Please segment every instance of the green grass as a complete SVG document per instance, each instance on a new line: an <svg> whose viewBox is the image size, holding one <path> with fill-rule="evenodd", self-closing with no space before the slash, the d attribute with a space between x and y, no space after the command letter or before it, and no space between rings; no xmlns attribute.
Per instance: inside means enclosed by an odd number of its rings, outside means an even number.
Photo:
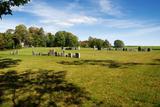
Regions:
<svg viewBox="0 0 160 107"><path fill-rule="evenodd" d="M141 46L143 48L151 48L153 50L158 50L159 51L160 50L160 46ZM139 46L125 46L128 48L138 48Z"/></svg>
<svg viewBox="0 0 160 107"><path fill-rule="evenodd" d="M80 105L80 102L75 104L71 100L72 104L66 103L62 101L59 103L57 99L57 105L62 106L75 106L77 105L86 107L95 106L99 106L106 107L111 106L111 107L115 106L134 107L140 106L141 107L156 107L160 106L160 51L154 50L151 52L134 52L112 51L108 51L104 50L100 51L94 51L93 49L83 48L79 51L66 51L66 53L71 52L81 52L81 59L60 57L46 56L32 56L32 48L28 48L19 50L19 55L14 56L9 54L11 50L5 51L0 51L0 55L1 59L7 58L11 58L13 61L17 59L22 60L17 63L12 65L14 66L9 66L0 68L0 72L6 72L12 70L14 70L20 74L27 70L31 72L38 73L40 74L39 71L48 70L48 71L53 70L52 72L66 71L66 74L64 80L66 84L64 85L66 86L70 83L74 84L73 90L78 88L83 95L83 93L80 89L84 90L84 94L85 92L89 93L90 100L85 100L84 96L76 96L80 93L74 95L74 99L75 98L81 97L79 98L85 101ZM11 94L2 97L5 97L9 99L5 101L0 106L4 107L8 106L8 107L12 104L11 99ZM48 52L50 48L37 48L33 50L40 52ZM71 92L67 94L66 93L60 94L54 93L53 95L60 96L62 95L64 99L68 96L72 96ZM16 99L26 99L22 97L24 97L31 94L26 92L26 94L22 94ZM47 98L48 99L50 94L44 94L43 99ZM41 106L45 106L47 100L45 100ZM160 49L160 47L154 47L154 49ZM56 48L57 51L62 51L58 48ZM33 88L32 86L28 85L28 87ZM36 93L31 93L33 96ZM10 89L9 91L5 93L9 93Z"/></svg>

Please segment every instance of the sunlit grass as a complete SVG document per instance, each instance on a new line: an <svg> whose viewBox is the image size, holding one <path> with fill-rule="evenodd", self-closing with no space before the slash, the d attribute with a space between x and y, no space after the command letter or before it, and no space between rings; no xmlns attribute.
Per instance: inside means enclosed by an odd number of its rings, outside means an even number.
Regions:
<svg viewBox="0 0 160 107"><path fill-rule="evenodd" d="M32 56L32 50L39 52L48 52L50 48L28 48L24 49L19 49L19 55L9 55L10 51L0 51L0 58L5 58L20 59L19 65L12 67L8 68L0 69L1 72L5 72L9 70L15 70L20 73L24 71L29 69L33 71L38 71L36 70L41 69L59 71L65 71L67 72L66 76L66 80L79 86L79 87L83 87L90 93L92 98L103 102L102 106L123 106L127 107L134 106L150 107L155 106L160 106L160 51L144 52L134 52L112 51L108 51L104 50L100 51L96 51L92 49L82 48L79 52L78 50L74 51L66 51L66 53L71 52L77 52L81 53L81 59L71 58L60 57L46 56ZM60 52L60 48L54 48ZM89 104L87 103L83 106L88 106ZM66 64L61 63L59 62L64 62L65 60Z"/></svg>

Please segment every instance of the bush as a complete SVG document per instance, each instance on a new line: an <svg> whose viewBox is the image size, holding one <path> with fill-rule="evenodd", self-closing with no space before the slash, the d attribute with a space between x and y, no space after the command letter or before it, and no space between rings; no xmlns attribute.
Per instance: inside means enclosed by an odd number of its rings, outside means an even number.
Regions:
<svg viewBox="0 0 160 107"><path fill-rule="evenodd" d="M150 52L151 50L151 48L148 48L147 51Z"/></svg>
<svg viewBox="0 0 160 107"><path fill-rule="evenodd" d="M123 48L125 46L123 41L121 40L115 40L114 43L114 47L117 48Z"/></svg>
<svg viewBox="0 0 160 107"><path fill-rule="evenodd" d="M21 49L22 47L20 44L16 45L15 49L16 48L17 49Z"/></svg>
<svg viewBox="0 0 160 107"><path fill-rule="evenodd" d="M97 50L101 50L102 49L101 46L96 47L99 49Z"/></svg>
<svg viewBox="0 0 160 107"><path fill-rule="evenodd" d="M123 51L126 51L127 48L123 48Z"/></svg>
<svg viewBox="0 0 160 107"><path fill-rule="evenodd" d="M138 51L142 51L142 49L139 45L138 50Z"/></svg>

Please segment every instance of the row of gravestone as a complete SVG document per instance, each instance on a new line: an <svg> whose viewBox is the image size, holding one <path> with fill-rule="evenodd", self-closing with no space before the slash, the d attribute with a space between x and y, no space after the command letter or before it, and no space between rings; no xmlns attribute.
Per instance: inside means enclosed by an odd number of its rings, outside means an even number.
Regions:
<svg viewBox="0 0 160 107"><path fill-rule="evenodd" d="M33 51L32 50L32 55L35 56L56 56L65 57L76 58L80 58L80 53L65 53L65 51L61 52L56 52L53 48L51 51L50 49L48 53L37 52Z"/></svg>
<svg viewBox="0 0 160 107"><path fill-rule="evenodd" d="M138 52L149 52L153 50L150 48L143 48L139 49L133 48L104 48L104 50L113 51L125 51Z"/></svg>
<svg viewBox="0 0 160 107"><path fill-rule="evenodd" d="M80 50L80 47L63 47L60 49L65 50Z"/></svg>
<svg viewBox="0 0 160 107"><path fill-rule="evenodd" d="M12 55L18 55L19 53L19 51L18 50L14 50L9 53Z"/></svg>

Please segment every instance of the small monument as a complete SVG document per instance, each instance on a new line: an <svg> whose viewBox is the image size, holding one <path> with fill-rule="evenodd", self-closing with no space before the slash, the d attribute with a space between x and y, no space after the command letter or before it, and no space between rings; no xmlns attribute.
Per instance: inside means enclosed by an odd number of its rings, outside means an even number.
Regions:
<svg viewBox="0 0 160 107"><path fill-rule="evenodd" d="M80 53L75 53L75 58L80 58Z"/></svg>
<svg viewBox="0 0 160 107"><path fill-rule="evenodd" d="M68 53L68 57L72 58L72 53Z"/></svg>

